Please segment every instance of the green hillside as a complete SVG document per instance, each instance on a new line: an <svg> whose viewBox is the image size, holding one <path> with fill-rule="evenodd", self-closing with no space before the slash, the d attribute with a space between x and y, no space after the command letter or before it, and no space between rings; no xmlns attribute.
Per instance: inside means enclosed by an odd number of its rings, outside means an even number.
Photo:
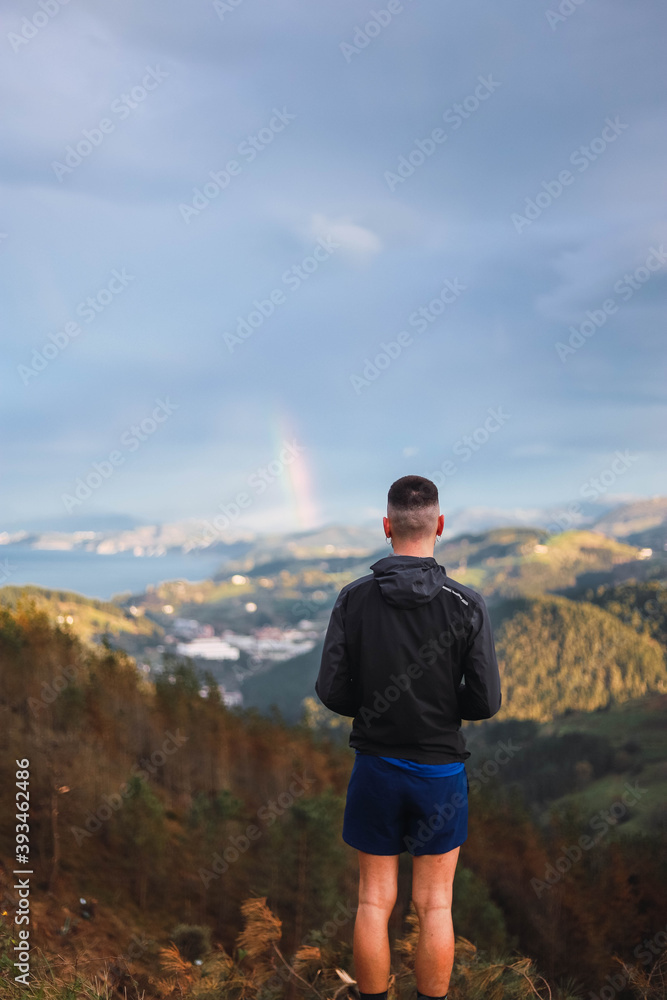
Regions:
<svg viewBox="0 0 667 1000"><path fill-rule="evenodd" d="M494 529L478 536L465 536L451 541L437 551L437 559L446 566L449 575L489 596L508 597L533 596L574 586L583 578L594 576L601 582L610 577L616 567L637 561L639 549L595 532L573 530L551 535L542 529Z"/></svg>
<svg viewBox="0 0 667 1000"><path fill-rule="evenodd" d="M637 800L611 824L621 836L629 836L650 831L663 836L667 833L667 728L664 721L667 708L667 694L651 694L595 711L569 711L549 722L540 723L530 720L496 719L466 727L466 740L472 756L466 764L469 775L481 779L482 786L518 790L537 822L547 827L554 813L565 817L574 814L585 819L607 813L613 803L619 801L629 785L638 788ZM484 771L485 763L493 758L500 741L520 749L489 778Z"/></svg>
<svg viewBox="0 0 667 1000"><path fill-rule="evenodd" d="M113 602L105 602L89 598L74 592L31 586L5 586L0 588L0 608L16 609L31 604L37 609L46 613L50 621L65 631L71 632L87 643L99 642L105 635L114 640L114 644L133 652L149 642L157 642L163 633L162 628L145 617L139 608L135 614Z"/></svg>
<svg viewBox="0 0 667 1000"><path fill-rule="evenodd" d="M504 621L496 635L496 649L501 670L503 701L499 716L547 721L570 710L592 711L654 691L667 691L667 674L664 651L656 640L647 635L641 635L610 613L585 602L574 602L555 596L536 599Z"/></svg>

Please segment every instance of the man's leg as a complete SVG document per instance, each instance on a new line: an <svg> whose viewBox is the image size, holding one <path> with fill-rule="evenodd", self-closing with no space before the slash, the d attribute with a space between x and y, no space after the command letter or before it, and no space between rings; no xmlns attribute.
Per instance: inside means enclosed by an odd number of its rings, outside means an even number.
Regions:
<svg viewBox="0 0 667 1000"><path fill-rule="evenodd" d="M397 879L399 855L380 856L358 851L360 875L359 890L359 904L355 921L353 947L356 979L359 990L363 993L380 993L387 990L390 971L390 950L388 934L388 922L397 898Z"/></svg>
<svg viewBox="0 0 667 1000"><path fill-rule="evenodd" d="M414 856L413 861L412 898L420 923L420 933L415 959L415 970L418 992L430 997L441 997L447 995L454 958L454 936L451 913L453 879L460 849L458 847L445 854Z"/></svg>

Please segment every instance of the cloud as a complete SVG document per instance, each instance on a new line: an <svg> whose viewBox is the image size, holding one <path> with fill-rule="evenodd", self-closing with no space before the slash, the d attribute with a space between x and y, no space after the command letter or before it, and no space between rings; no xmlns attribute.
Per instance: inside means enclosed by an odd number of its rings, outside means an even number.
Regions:
<svg viewBox="0 0 667 1000"><path fill-rule="evenodd" d="M321 214L313 214L311 222L311 232L315 238L329 234L333 240L341 244L341 249L352 257L362 262L368 261L383 249L383 245L379 237L369 229L355 223L348 218L344 218L336 220Z"/></svg>

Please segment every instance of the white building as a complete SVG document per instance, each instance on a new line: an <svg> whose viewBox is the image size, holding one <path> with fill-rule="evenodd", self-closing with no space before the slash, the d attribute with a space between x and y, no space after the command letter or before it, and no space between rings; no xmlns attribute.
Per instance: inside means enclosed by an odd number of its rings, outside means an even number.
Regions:
<svg viewBox="0 0 667 1000"><path fill-rule="evenodd" d="M239 660L239 649L223 639L214 636L197 638L189 642L177 644L176 650L179 655L210 660Z"/></svg>
<svg viewBox="0 0 667 1000"><path fill-rule="evenodd" d="M244 649L252 659L275 662L283 662L311 650L315 644L315 638L304 636L303 632L292 629L283 630L277 629L270 629L258 630L258 634L254 635L237 634L228 629L223 632L223 640L239 650Z"/></svg>

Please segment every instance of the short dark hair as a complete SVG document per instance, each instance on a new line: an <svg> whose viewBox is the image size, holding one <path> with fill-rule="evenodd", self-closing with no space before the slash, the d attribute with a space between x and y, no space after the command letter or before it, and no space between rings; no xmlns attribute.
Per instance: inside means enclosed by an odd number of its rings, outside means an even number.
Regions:
<svg viewBox="0 0 667 1000"><path fill-rule="evenodd" d="M408 475L399 479L392 484L388 492L387 511L395 533L400 538L411 539L423 537L435 531L437 518L439 514L439 498L437 486L431 480L415 475Z"/></svg>

